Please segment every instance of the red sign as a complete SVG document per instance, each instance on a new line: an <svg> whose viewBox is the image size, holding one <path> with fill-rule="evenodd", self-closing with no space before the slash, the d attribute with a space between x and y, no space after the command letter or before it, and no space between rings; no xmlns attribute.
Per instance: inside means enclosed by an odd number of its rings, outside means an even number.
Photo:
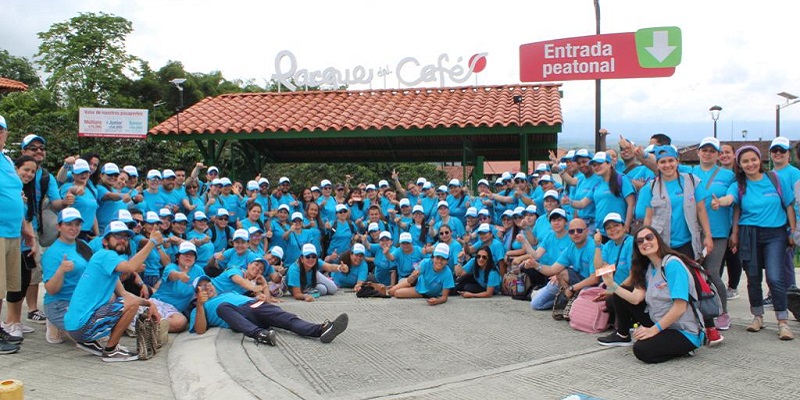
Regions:
<svg viewBox="0 0 800 400"><path fill-rule="evenodd" d="M676 68L644 68L640 66L637 55L637 49L634 32L568 38L520 45L520 81L525 82L610 79L659 77L668 77L674 74Z"/></svg>

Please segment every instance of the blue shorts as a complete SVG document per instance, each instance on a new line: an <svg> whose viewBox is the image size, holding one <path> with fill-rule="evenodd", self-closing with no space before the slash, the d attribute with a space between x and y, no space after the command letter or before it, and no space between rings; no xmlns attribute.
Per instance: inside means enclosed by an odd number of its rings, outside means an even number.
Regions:
<svg viewBox="0 0 800 400"><path fill-rule="evenodd" d="M105 304L96 310L88 320L80 329L73 331L68 331L68 333L76 342L88 342L97 340L110 335L112 330L120 320L124 312L124 306L122 297L118 297L112 302Z"/></svg>
<svg viewBox="0 0 800 400"><path fill-rule="evenodd" d="M44 304L45 315L47 315L47 320L53 325L59 329L65 330L64 323L64 316L66 312L70 302L67 300L56 300L49 303Z"/></svg>

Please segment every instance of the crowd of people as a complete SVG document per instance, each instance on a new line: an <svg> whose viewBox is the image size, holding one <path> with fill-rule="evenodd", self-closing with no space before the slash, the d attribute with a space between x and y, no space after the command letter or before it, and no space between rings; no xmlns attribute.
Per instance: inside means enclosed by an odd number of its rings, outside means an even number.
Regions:
<svg viewBox="0 0 800 400"><path fill-rule="evenodd" d="M132 329L137 314L146 313L160 322L163 331L204 333L211 326L230 327L261 343L275 345L276 327L329 342L348 327L347 313L320 324L309 323L275 305L283 297L309 302L349 287L358 292L365 286L381 285L394 298L424 298L429 305L445 304L450 296L484 299L504 292L505 276L524 276L529 285L530 305L534 310L551 310L559 296L573 298L586 288L601 286L606 290L594 300L606 302L614 317L614 331L597 339L602 346L631 346L638 359L654 363L686 355L704 344L719 345L730 324L726 301L736 299L741 272L746 272L752 322L745 328L752 333L764 328L764 308L772 307L778 319L778 338L790 341L794 336L787 323L787 290L796 284L792 261L796 229L795 194L799 194L800 171L790 164L791 142L781 136L771 143L769 158L774 170L765 172L761 152L751 145L736 149L706 137L697 146L699 166L683 165L668 135L656 134L645 147L620 137L619 148L596 153L577 148L537 166L533 174L505 172L493 182L480 178L474 194L457 179L439 185L422 177L405 181L396 173L376 184L322 179L319 185L294 191L290 177L279 177L276 187L260 175L246 182L234 182L213 166L141 170L132 164L121 167L92 153L67 158L55 176L41 167L46 155L46 138L28 134L21 143L21 158L2 160L0 233L5 265L0 270L0 286L8 308L0 333L0 353L16 353L31 327L22 323L22 300L27 300L28 321L46 323L46 341L57 344L69 337L79 348L109 361L136 360L136 352L119 345L120 338ZM687 264L701 262L721 298L721 315L708 319L697 313L697 290ZM6 121L0 116L0 149L8 136ZM37 302L40 282L46 289L42 313ZM765 299L761 289L764 276L770 291ZM722 278L723 267L727 267L727 285Z"/></svg>

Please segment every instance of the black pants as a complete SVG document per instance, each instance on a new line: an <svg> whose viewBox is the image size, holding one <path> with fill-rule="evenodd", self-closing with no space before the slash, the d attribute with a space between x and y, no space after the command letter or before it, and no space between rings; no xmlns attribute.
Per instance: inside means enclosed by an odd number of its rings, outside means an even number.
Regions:
<svg viewBox="0 0 800 400"><path fill-rule="evenodd" d="M455 292L460 292L481 293L487 290L475 281L474 275L468 274L457 279L455 287Z"/></svg>
<svg viewBox="0 0 800 400"><path fill-rule="evenodd" d="M250 307L255 302L249 302L240 306L235 306L229 303L223 303L218 307L217 312L220 318L227 322L232 330L240 332L249 337L255 337L258 332L264 329L275 327L291 331L302 336L321 337L321 324L313 324L303 320L294 314L285 311L273 304L264 303L255 308Z"/></svg>
<svg viewBox="0 0 800 400"><path fill-rule="evenodd" d="M724 258L724 263L722 269L727 265L728 285L727 283L728 288L736 289L738 287L743 272L743 268L740 260L737 254L733 253L730 248L727 248Z"/></svg>
<svg viewBox="0 0 800 400"><path fill-rule="evenodd" d="M26 293L31 281L32 273L32 269L37 267L36 266L34 257L29 250L21 252L21 291L17 292L7 292L6 301L10 303L16 303L25 299Z"/></svg>
<svg viewBox="0 0 800 400"><path fill-rule="evenodd" d="M646 363L659 363L675 358L684 356L696 348L682 333L673 329L665 329L656 335L646 340L637 340L633 346L634 355L640 360ZM617 325L617 333L626 337L634 322L646 327L651 327L655 324L645 310L645 302L634 305L614 294L613 301Z"/></svg>

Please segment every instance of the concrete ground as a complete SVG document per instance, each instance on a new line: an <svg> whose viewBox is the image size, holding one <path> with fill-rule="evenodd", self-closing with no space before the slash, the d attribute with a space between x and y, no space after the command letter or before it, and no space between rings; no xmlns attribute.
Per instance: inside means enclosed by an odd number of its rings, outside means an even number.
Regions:
<svg viewBox="0 0 800 400"><path fill-rule="evenodd" d="M757 333L747 333L744 328L751 319L743 281L741 298L729 302L733 324L720 348L701 348L696 356L648 366L635 359L629 348L610 348L598 346L596 336L572 330L567 323L554 321L548 312L531 311L527 303L498 296L491 299L455 299L431 308L423 300L359 299L350 291L309 303L287 300L281 306L308 320L322 322L346 311L350 317L349 329L329 345L279 330L277 347L257 346L243 335L215 328L204 335L172 334L168 345L150 361L108 364L67 344L52 345L44 342L44 325L29 324L38 330L26 336L20 353L0 356L0 379L17 379L25 384L25 399L275 399L374 399L455 399L518 398L557 399L578 393L605 399L645 398L682 399L800 398L797 373L800 369L800 322L789 322L799 339L788 342L778 341L774 315L769 309L766 315L767 329ZM132 339L125 338L123 344L135 347Z"/></svg>

